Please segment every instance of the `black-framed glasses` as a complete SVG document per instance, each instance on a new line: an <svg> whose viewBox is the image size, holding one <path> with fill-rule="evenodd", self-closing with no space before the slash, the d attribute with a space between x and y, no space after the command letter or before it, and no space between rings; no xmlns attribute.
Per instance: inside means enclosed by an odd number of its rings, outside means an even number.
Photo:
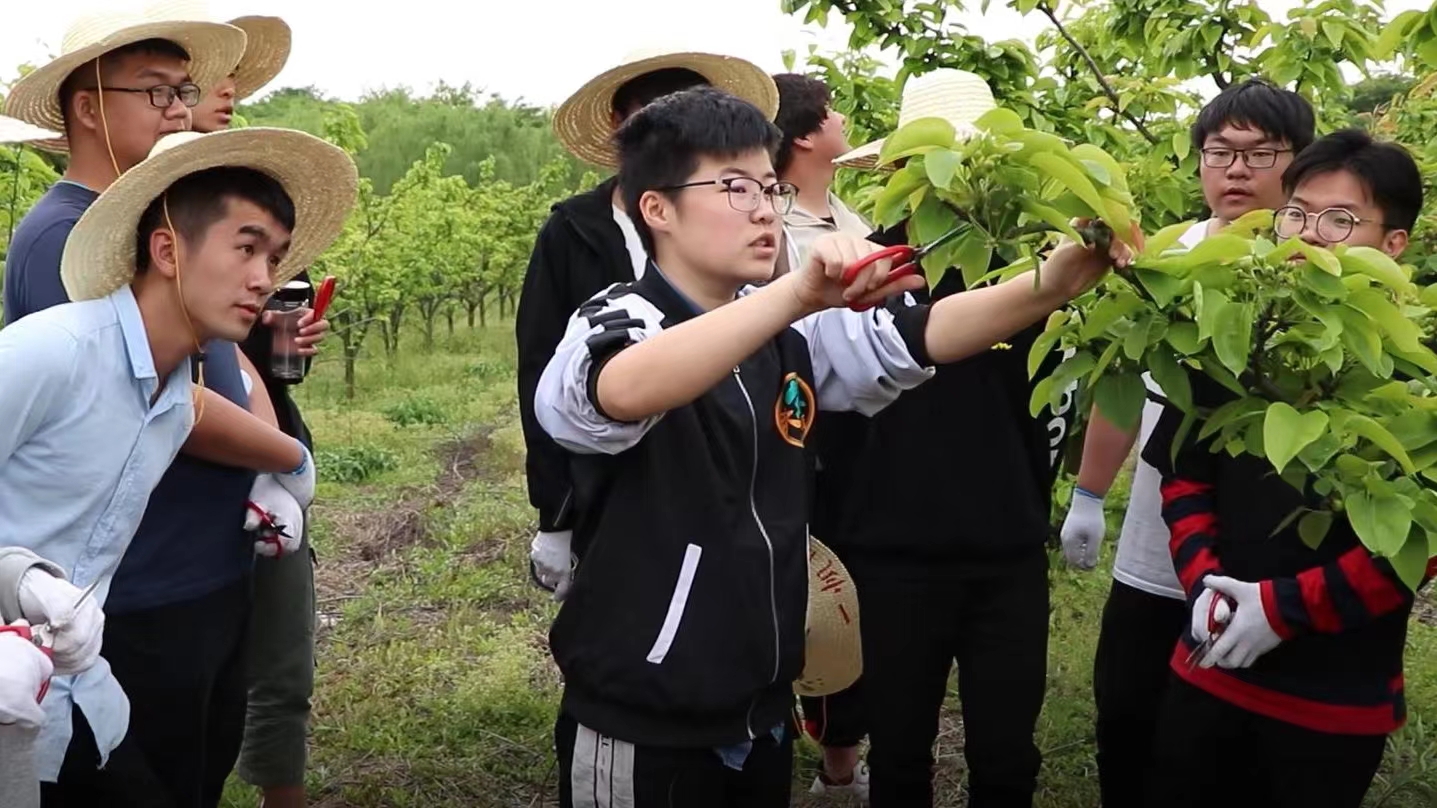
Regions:
<svg viewBox="0 0 1437 808"><path fill-rule="evenodd" d="M774 211L780 216L787 215L792 209L797 197L798 187L791 183L781 181L765 187L759 180L747 177L731 177L713 180L692 182L680 185L663 187L655 190L668 191L715 185L725 186L730 207L737 211L748 213L756 210L760 207L762 197L767 196Z"/></svg>
<svg viewBox="0 0 1437 808"><path fill-rule="evenodd" d="M89 87L83 89L147 94L152 106L162 109L166 109L174 103L176 97L187 107L195 107L200 101L203 94L199 86L193 83L187 82L177 86L161 84L146 88L134 88L106 86L101 88Z"/></svg>
<svg viewBox="0 0 1437 808"><path fill-rule="evenodd" d="M1215 147L1201 149L1204 165L1210 168L1227 168L1233 165L1240 155L1246 167L1254 169L1267 169L1275 166L1279 154L1290 153L1292 149L1259 148L1255 149L1237 149Z"/></svg>
<svg viewBox="0 0 1437 808"><path fill-rule="evenodd" d="M1314 214L1297 206L1289 205L1277 209L1274 213L1274 233L1284 239L1299 236L1310 226L1323 242L1338 243L1345 241L1359 224L1377 222L1389 229L1392 226L1374 219L1364 219L1343 208L1329 208Z"/></svg>

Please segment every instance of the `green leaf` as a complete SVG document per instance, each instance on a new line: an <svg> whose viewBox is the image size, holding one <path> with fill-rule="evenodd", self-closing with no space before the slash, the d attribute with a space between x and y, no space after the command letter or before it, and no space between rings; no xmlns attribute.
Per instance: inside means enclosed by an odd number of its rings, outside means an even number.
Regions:
<svg viewBox="0 0 1437 808"><path fill-rule="evenodd" d="M1383 376L1383 350L1380 334L1370 319L1363 313L1354 309L1343 307L1340 312L1344 327L1340 338L1344 346L1355 355L1368 370L1377 375Z"/></svg>
<svg viewBox="0 0 1437 808"><path fill-rule="evenodd" d="M1347 273L1366 275L1394 290L1407 291L1412 288L1412 282L1400 265L1384 252L1368 246L1357 246L1344 249L1338 259L1343 270Z"/></svg>
<svg viewBox="0 0 1437 808"><path fill-rule="evenodd" d="M1399 551L1389 559L1400 580L1412 592L1416 592L1424 579L1430 555L1428 537L1421 532L1412 531Z"/></svg>
<svg viewBox="0 0 1437 808"><path fill-rule="evenodd" d="M1343 25L1331 20L1325 20L1321 22L1321 27L1328 40L1334 48L1340 48L1345 30Z"/></svg>
<svg viewBox="0 0 1437 808"><path fill-rule="evenodd" d="M1413 9L1402 12L1395 16L1382 32L1375 42L1371 52L1374 59L1385 60L1392 55L1398 46L1406 36L1411 27L1425 20L1425 11Z"/></svg>
<svg viewBox="0 0 1437 808"><path fill-rule="evenodd" d="M1202 369L1205 374L1229 390L1240 396L1248 396L1248 391L1239 381L1237 377L1219 364L1204 363Z"/></svg>
<svg viewBox="0 0 1437 808"><path fill-rule="evenodd" d="M1417 470L1403 446L1391 432L1370 417L1349 411L1344 413L1339 425L1341 429L1355 434L1368 440L1380 448L1399 463L1407 475L1417 474Z"/></svg>
<svg viewBox="0 0 1437 808"><path fill-rule="evenodd" d="M1125 172L1122 165L1107 152L1095 145L1086 143L1073 146L1070 152L1073 156L1086 163L1095 163L1102 166L1106 170L1108 179L1104 182L1113 188L1126 192L1128 188Z"/></svg>
<svg viewBox="0 0 1437 808"><path fill-rule="evenodd" d="M1024 199L1019 203L1023 212L1053 227L1076 242L1082 242L1082 237L1070 223L1070 219L1059 211L1053 208L1028 199Z"/></svg>
<svg viewBox="0 0 1437 808"><path fill-rule="evenodd" d="M1200 340L1212 339L1220 327L1219 323L1224 311L1231 305L1226 295L1221 292L1204 289L1200 286L1195 286L1195 293Z"/></svg>
<svg viewBox="0 0 1437 808"><path fill-rule="evenodd" d="M1267 409L1263 427L1264 446L1268 458L1278 472L1282 472L1301 450L1318 439L1326 431L1329 421L1327 414L1319 410L1312 410L1301 413L1285 402L1274 402Z"/></svg>
<svg viewBox="0 0 1437 808"><path fill-rule="evenodd" d="M885 138L879 157L880 164L887 164L901 158L929 152L938 149L952 149L955 143L955 129L951 122L939 117L925 117L907 123Z"/></svg>
<svg viewBox="0 0 1437 808"><path fill-rule="evenodd" d="M1203 340L1200 336L1198 324L1180 321L1171 324L1165 336L1166 341L1179 353L1185 356L1197 355L1203 349Z"/></svg>
<svg viewBox="0 0 1437 808"><path fill-rule="evenodd" d="M977 119L974 123L977 128L990 132L1000 134L1013 134L1023 131L1024 127L1020 116L1011 110L1003 107L995 107Z"/></svg>
<svg viewBox="0 0 1437 808"><path fill-rule="evenodd" d="M1299 452L1298 459L1311 471L1315 473L1326 467L1329 462L1344 446L1342 439L1330 431L1326 431L1322 436Z"/></svg>
<svg viewBox="0 0 1437 808"><path fill-rule="evenodd" d="M1235 375L1240 375L1247 365L1252 348L1252 330L1254 325L1250 306L1246 304L1229 304L1220 311L1216 319L1216 327L1212 339L1213 347L1222 365Z"/></svg>
<svg viewBox="0 0 1437 808"><path fill-rule="evenodd" d="M1027 367L1029 378L1033 377L1055 347L1063 334L1070 330L1069 325L1063 324L1056 327L1049 327L1035 339L1030 348L1027 359Z"/></svg>
<svg viewBox="0 0 1437 808"><path fill-rule="evenodd" d="M1175 132L1172 137L1172 145L1175 154L1180 161L1185 159L1189 156L1191 149L1191 136L1186 132Z"/></svg>
<svg viewBox="0 0 1437 808"><path fill-rule="evenodd" d="M1337 258L1330 252L1322 248L1311 245L1296 239L1290 239L1289 243L1296 252L1302 254L1310 263L1323 271L1335 276L1340 276L1342 272L1342 267Z"/></svg>
<svg viewBox="0 0 1437 808"><path fill-rule="evenodd" d="M1142 268L1134 268L1133 273L1136 278L1155 300L1158 305L1165 308L1181 293L1184 287L1184 282L1173 276L1163 272Z"/></svg>
<svg viewBox="0 0 1437 808"><path fill-rule="evenodd" d="M1095 366L1095 360L1091 353L1079 352L1064 361L1050 376L1040 381L1034 388L1034 392L1030 400L1030 410L1032 417L1038 417L1044 408L1051 404L1053 390L1064 391L1075 381L1090 371Z"/></svg>
<svg viewBox="0 0 1437 808"><path fill-rule="evenodd" d="M1138 317L1124 339L1122 349L1124 354L1133 361L1140 360L1147 348L1150 331L1153 325L1153 318L1145 314Z"/></svg>
<svg viewBox="0 0 1437 808"><path fill-rule="evenodd" d="M962 272L966 288L972 289L981 277L988 273L993 251L983 234L975 229L956 240L960 243L956 248L956 261Z"/></svg>
<svg viewBox="0 0 1437 808"><path fill-rule="evenodd" d="M928 179L937 188L947 190L963 160L962 156L950 149L941 149L928 152L923 159Z"/></svg>
<svg viewBox="0 0 1437 808"><path fill-rule="evenodd" d="M1120 296L1111 295L1100 298L1088 311L1086 319L1079 332L1079 340L1089 341L1104 333L1115 323L1123 317L1141 308L1141 302L1131 295Z"/></svg>
<svg viewBox="0 0 1437 808"><path fill-rule="evenodd" d="M1038 381L1034 384L1029 403L1031 417L1036 418L1050 405L1051 393L1054 387L1054 379L1051 375Z"/></svg>
<svg viewBox="0 0 1437 808"><path fill-rule="evenodd" d="M1422 334L1417 325L1405 317L1399 309L1381 292L1375 289L1369 288L1352 291L1345 303L1361 311L1378 324L1396 346L1406 352L1417 352L1423 350L1421 342Z"/></svg>
<svg viewBox="0 0 1437 808"><path fill-rule="evenodd" d="M1179 363L1172 353L1159 345L1148 354L1148 367L1153 379L1162 390L1165 397L1185 412L1191 412L1193 408L1191 385L1187 372Z"/></svg>
<svg viewBox="0 0 1437 808"><path fill-rule="evenodd" d="M1121 342L1117 340L1110 341L1098 359L1097 363L1092 372L1089 378L1089 383L1095 383L1103 374L1116 357L1121 346Z"/></svg>
<svg viewBox="0 0 1437 808"><path fill-rule="evenodd" d="M1147 239L1141 255L1145 257L1154 257L1158 256L1175 245L1182 249L1186 249L1179 245L1180 238L1193 226L1193 222L1187 221L1165 227Z"/></svg>
<svg viewBox="0 0 1437 808"><path fill-rule="evenodd" d="M910 164L895 173L877 197L874 204L874 217L880 225L887 227L895 225L905 217L909 198L914 191L925 186L927 182L926 174L918 165Z"/></svg>
<svg viewBox="0 0 1437 808"><path fill-rule="evenodd" d="M1266 403L1262 400L1251 396L1230 401L1215 410L1205 421L1199 433L1199 440L1205 440L1229 425L1236 425L1265 413Z"/></svg>
<svg viewBox="0 0 1437 808"><path fill-rule="evenodd" d="M1146 399L1146 388L1140 376L1130 372L1105 375L1094 386L1094 403L1105 418L1121 429L1128 430L1136 428Z"/></svg>
<svg viewBox="0 0 1437 808"><path fill-rule="evenodd" d="M1090 209L1089 216L1101 217L1106 209L1104 202L1089 178L1073 164L1064 158L1049 152L1039 152L1029 158L1032 165L1045 175L1061 184L1083 201ZM1117 229L1118 223L1114 222L1113 227Z"/></svg>
<svg viewBox="0 0 1437 808"><path fill-rule="evenodd" d="M1326 511L1312 511L1301 518L1298 523L1298 533L1302 541L1311 549L1316 550L1327 534L1333 521L1333 513Z"/></svg>
<svg viewBox="0 0 1437 808"><path fill-rule="evenodd" d="M1340 300L1344 299L1349 292L1347 288L1339 278L1310 264L1304 264L1299 272L1299 279L1305 287L1320 296L1331 299Z"/></svg>
<svg viewBox="0 0 1437 808"><path fill-rule="evenodd" d="M1412 521L1411 513L1395 495L1386 490L1378 489L1382 493L1374 494L1368 491L1356 491L1346 498L1346 508L1352 527L1364 544L1375 553L1389 557L1396 555L1407 540Z"/></svg>

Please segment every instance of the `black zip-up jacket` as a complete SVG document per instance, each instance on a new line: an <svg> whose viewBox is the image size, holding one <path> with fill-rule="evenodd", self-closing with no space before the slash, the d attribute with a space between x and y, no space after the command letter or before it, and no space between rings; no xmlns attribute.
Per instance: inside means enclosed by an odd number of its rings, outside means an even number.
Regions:
<svg viewBox="0 0 1437 808"><path fill-rule="evenodd" d="M539 425L534 413L534 397L540 376L564 334L570 316L588 299L611 284L634 281L633 265L621 231L613 219L612 194L618 182L612 178L592 190L557 203L539 233L524 280L516 313L517 375L521 423L527 451L526 476L531 505L539 511L540 531L558 531L572 529L573 513L567 456Z"/></svg>
<svg viewBox="0 0 1437 808"><path fill-rule="evenodd" d="M1043 320L1004 341L1011 347L991 350L960 362L937 367L934 379L869 419L848 414L820 425L818 490L814 534L841 554L850 550L930 558L997 558L1021 555L1042 547L1050 536L1052 487L1076 410L1073 388L1065 395L1058 413L1046 408L1034 419L1029 406L1032 388L1061 364L1061 352L1051 351L1031 380L1026 366L1030 347L1046 326ZM931 293L934 301L965 290L960 270L947 271ZM871 237L878 244L907 244L902 224ZM925 301L927 289L913 294ZM1005 265L995 257L994 269Z"/></svg>
<svg viewBox="0 0 1437 808"><path fill-rule="evenodd" d="M566 681L562 709L586 727L633 743L674 747L714 747L761 736L785 720L792 706L792 682L802 671L807 590L807 536L811 458L805 442L819 408L875 411L931 375L922 347L928 307L867 312L826 311L786 329L735 368L732 374L692 403L637 423L617 423L598 410L595 389L599 368L618 351L696 315L694 309L651 264L640 281L607 290L578 310L537 388L538 417L544 428L571 452L577 504L574 539L588 548L550 634L550 647Z"/></svg>

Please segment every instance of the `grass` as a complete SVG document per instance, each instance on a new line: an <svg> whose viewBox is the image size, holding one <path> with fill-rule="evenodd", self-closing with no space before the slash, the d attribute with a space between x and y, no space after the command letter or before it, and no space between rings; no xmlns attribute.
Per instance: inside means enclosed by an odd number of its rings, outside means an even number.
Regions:
<svg viewBox="0 0 1437 808"><path fill-rule="evenodd" d="M337 350L320 359L296 396L315 437L323 482L312 514L321 622L308 785L313 806L345 807L524 808L558 805L551 732L560 685L545 642L556 607L527 578L527 550L535 525L524 487L523 448L515 400L513 336L508 323L458 333L428 353L406 341L392 364L379 353L359 362L356 400L346 401ZM1101 570L1082 574L1054 562L1048 693L1036 736L1045 758L1037 804L1045 808L1090 808L1099 804L1092 738L1091 670L1112 547L1108 542ZM1437 715L1437 628L1414 618L1409 636L1407 690L1413 722L1394 742L1367 805L1403 808L1437 805L1437 734L1420 717ZM937 805L963 806L962 724L956 711L956 684L951 683L938 746ZM807 739L798 748L794 805L819 805L806 795L819 752ZM223 805L248 808L258 803L256 791L232 779ZM1110 536L1120 524L1122 495L1109 502Z"/></svg>

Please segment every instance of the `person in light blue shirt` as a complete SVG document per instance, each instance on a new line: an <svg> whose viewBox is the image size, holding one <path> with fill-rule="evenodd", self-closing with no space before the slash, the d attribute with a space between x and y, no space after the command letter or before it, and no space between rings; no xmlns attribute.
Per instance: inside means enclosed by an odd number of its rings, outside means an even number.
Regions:
<svg viewBox="0 0 1437 808"><path fill-rule="evenodd" d="M205 135L183 131L161 139L148 159L124 174L88 208L69 237L60 270L71 302L31 314L0 330L0 374L24 383L0 386L0 522L13 530L15 542L54 562L101 604L153 490L205 408L193 381L204 378L192 355L212 339L243 340L271 291L309 264L335 239L355 198L358 178L352 160L339 148L304 133L274 129L243 129ZM35 751L43 801L70 805L145 804L162 796L161 783L145 784L144 772L126 770L136 756L121 754L128 723L129 702L103 659L75 676L55 676L43 704L46 717ZM298 546L303 508L313 495L313 466L307 459L293 474L262 474L251 491L252 508L286 529L290 550Z"/></svg>

